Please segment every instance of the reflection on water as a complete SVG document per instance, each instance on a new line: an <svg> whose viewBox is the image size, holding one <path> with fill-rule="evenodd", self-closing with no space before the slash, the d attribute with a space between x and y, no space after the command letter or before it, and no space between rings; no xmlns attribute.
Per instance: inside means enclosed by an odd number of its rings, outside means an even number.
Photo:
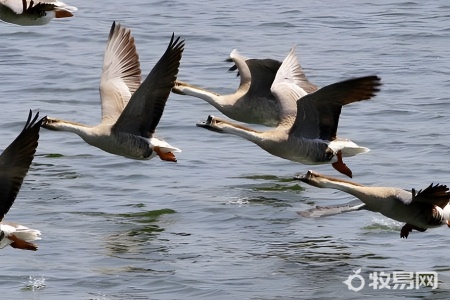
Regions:
<svg viewBox="0 0 450 300"><path fill-rule="evenodd" d="M209 114L218 114L216 109L202 100L171 94L156 132L183 149L177 164L168 164L158 160L136 161L114 156L88 145L76 135L42 130L36 157L18 198L7 217L39 228L43 235L39 251L32 253L5 248L0 252L2 271L0 283L2 299L46 299L360 299L369 295L379 299L448 299L450 272L446 259L448 229L443 227L412 235L407 240L399 238L400 225L372 212L361 211L322 218L306 218L295 213L312 207L346 203L354 198L346 194L304 185L290 178L311 168L321 173L333 171L329 165L305 166L274 157L242 139L202 131L194 125ZM340 118L338 134L370 148L372 152L346 159L358 182L370 185L389 185L410 188L448 180L448 125L450 121L448 94L450 31L447 4L442 1L315 1L313 10L308 1L155 1L135 0L125 5L117 0L99 1L78 0L79 14L67 22L53 22L46 26L25 28L2 23L0 27L0 91L1 145L8 145L23 127L23 117L30 108L43 114L90 124L101 118L98 90L105 45L112 19L131 28L142 57L141 65L145 75L167 44L167 38L174 31L187 40L178 79L226 93L235 91L238 80L226 72L230 64L223 59L235 48L250 57L283 59L293 44L298 44L297 52L308 79L320 86L359 75L378 74L384 85L375 99L344 108ZM437 291L426 289L396 292L365 289L359 293L349 292L342 281L360 267L365 275L374 270L390 272L397 270L414 271L437 270L442 283ZM29 276L38 280L43 273L46 287L36 292L22 289Z"/></svg>
<svg viewBox="0 0 450 300"><path fill-rule="evenodd" d="M123 254L138 253L140 254L155 251L162 251L165 247L152 245L152 240L161 232L165 230L158 225L159 219L162 215L177 213L171 209L162 209L160 210L133 213L117 214L111 214L101 213L96 215L106 219L109 222L120 224L120 227L125 228L123 231L110 234L105 239L105 245L108 255L121 257L124 258Z"/></svg>
<svg viewBox="0 0 450 300"><path fill-rule="evenodd" d="M293 180L292 177L282 177L271 175L251 175L247 176L235 177L245 179L246 184L239 185L238 188L249 189L254 191L269 192L277 192L277 193L286 191L291 193L298 194L304 190L297 181Z"/></svg>

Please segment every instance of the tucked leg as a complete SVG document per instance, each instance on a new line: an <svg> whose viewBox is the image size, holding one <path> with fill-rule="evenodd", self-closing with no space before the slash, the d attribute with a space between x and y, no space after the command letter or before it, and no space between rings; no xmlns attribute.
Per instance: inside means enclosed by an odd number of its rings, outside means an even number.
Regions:
<svg viewBox="0 0 450 300"><path fill-rule="evenodd" d="M36 251L38 248L38 246L34 244L20 239L14 235L10 235L10 236L6 237L14 242L9 245L12 246L14 248L16 248L24 250L29 250Z"/></svg>
<svg viewBox="0 0 450 300"><path fill-rule="evenodd" d="M338 160L337 162L332 163L332 166L339 172L343 174L348 176L348 177L352 178L352 172L343 161L342 158L342 152L340 151L338 151L336 155L336 156Z"/></svg>
<svg viewBox="0 0 450 300"><path fill-rule="evenodd" d="M167 152L165 153L161 151L160 147L156 146L153 149L157 154L160 158L162 160L168 161L177 162L177 160L175 156L172 152Z"/></svg>
<svg viewBox="0 0 450 300"><path fill-rule="evenodd" d="M419 232L423 232L427 230L426 229L418 227L414 225L408 224L408 223L404 225L401 230L400 235L401 238L407 238L410 232L412 232L413 229L419 231Z"/></svg>

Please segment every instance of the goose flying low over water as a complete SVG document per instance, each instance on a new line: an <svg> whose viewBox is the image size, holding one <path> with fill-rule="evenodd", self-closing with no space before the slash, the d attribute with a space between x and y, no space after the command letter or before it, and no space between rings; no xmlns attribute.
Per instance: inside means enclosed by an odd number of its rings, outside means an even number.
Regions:
<svg viewBox="0 0 450 300"><path fill-rule="evenodd" d="M413 189L409 191L394 187L376 187L366 186L353 182L339 179L319 174L309 170L305 175L296 176L295 179L299 180L315 187L337 189L352 195L361 200L364 204L343 207L317 208L302 214L306 216L310 215L319 216L323 216L352 211L356 211L364 209L375 212L379 212L385 216L400 222L406 223L402 228L400 234L400 238L407 238L412 229L423 232L428 228L437 227L443 225L449 225L450 215L450 192L447 186L439 184L431 185L424 189L417 192Z"/></svg>
<svg viewBox="0 0 450 300"><path fill-rule="evenodd" d="M50 22L54 18L67 18L73 16L73 12L77 11L77 7L70 6L60 1L56 0L35 1L31 0L0 0L0 19L6 22L23 26L44 25Z"/></svg>
<svg viewBox="0 0 450 300"><path fill-rule="evenodd" d="M163 160L176 162L176 158L173 152L180 152L180 150L155 137L154 133L162 115L168 97L176 79L184 46L184 40L172 37L166 51L141 85L141 73L139 60L134 41L129 29L113 23L104 56L103 70L100 83L100 89L102 112L102 120L100 124L93 127L73 122L47 117L42 126L47 129L59 131L69 131L77 134L87 143L110 153L134 159L151 159L157 155Z"/></svg>
<svg viewBox="0 0 450 300"><path fill-rule="evenodd" d="M240 55L237 50L233 50L230 55L230 59L236 64L230 70L238 69L238 74L240 77L240 83L238 88L235 93L231 94L221 95L207 90L181 81L177 81L172 91L177 94L188 95L202 99L209 103L226 116L237 121L241 122L264 125L274 127L278 126L281 120L285 117L278 101L274 96L270 89L282 62L271 59L250 59ZM315 92L318 88L309 82L306 77L294 54L296 65L296 74L299 86L307 93ZM291 112L295 112L295 102L294 108Z"/></svg>
<svg viewBox="0 0 450 300"><path fill-rule="evenodd" d="M356 155L370 150L359 146L350 140L337 138L336 134L342 106L358 101L370 99L379 91L380 78L376 76L370 76L347 80L326 86L308 95L298 84L295 70L292 66L292 51L283 62L272 85L271 91L279 101L284 117L280 124L276 128L262 132L212 116L205 121L196 125L217 132L236 135L251 141L274 156L305 164L316 164L331 163L336 170L352 178L352 172L343 162L342 157ZM296 109L296 113L292 113L292 109Z"/></svg>
<svg viewBox="0 0 450 300"><path fill-rule="evenodd" d="M40 239L41 232L15 223L3 222L3 219L10 209L14 202L18 194L24 179L29 169L38 145L39 134L40 128L44 118L36 122L39 115L38 112L32 120L32 112L30 111L27 121L22 131L17 137L3 152L0 156L0 249L9 245L15 248L35 251L38 247L32 241Z"/></svg>

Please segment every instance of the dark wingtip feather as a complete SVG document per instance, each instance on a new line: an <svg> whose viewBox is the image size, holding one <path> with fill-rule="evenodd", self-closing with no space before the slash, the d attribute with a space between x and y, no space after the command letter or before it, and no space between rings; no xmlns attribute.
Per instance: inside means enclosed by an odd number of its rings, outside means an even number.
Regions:
<svg viewBox="0 0 450 300"><path fill-rule="evenodd" d="M414 198L415 197L449 197L450 199L450 192L449 188L445 185L439 184L435 184L431 183L427 188L419 190L416 194L415 189L412 189Z"/></svg>
<svg viewBox="0 0 450 300"><path fill-rule="evenodd" d="M114 33L116 25L116 21L113 21L112 25L111 26L109 35L109 39L110 41ZM120 26L120 24L117 25Z"/></svg>
<svg viewBox="0 0 450 300"><path fill-rule="evenodd" d="M31 109L30 109L27 120L23 129L10 145L6 148L0 156L0 159L6 173L2 173L0 193L0 221L2 220L13 204L31 164L38 145L39 134L40 128L45 117L37 121L39 117L39 112L33 117Z"/></svg>

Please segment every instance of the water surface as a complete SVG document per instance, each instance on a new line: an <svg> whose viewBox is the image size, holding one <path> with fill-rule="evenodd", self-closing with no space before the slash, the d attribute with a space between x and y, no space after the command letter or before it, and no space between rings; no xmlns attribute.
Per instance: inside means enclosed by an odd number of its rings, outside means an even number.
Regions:
<svg viewBox="0 0 450 300"><path fill-rule="evenodd" d="M42 230L39 252L34 253L5 248L1 252L0 288L5 299L358 299L368 296L381 299L446 299L449 291L450 270L446 261L448 228L443 227L422 233L413 232L406 241L399 238L401 224L370 212L357 212L321 219L303 218L296 213L318 205L346 203L354 198L338 191L317 189L291 180L294 175L311 170L339 176L329 165L305 166L271 156L254 145L236 137L220 135L194 126L211 114L222 115L203 100L172 94L169 99L157 133L182 151L175 165L160 160L136 161L108 154L86 144L73 134L42 130L39 147L33 164L15 204L6 218ZM112 21L117 21L133 29L144 75L148 73L164 51L173 32L187 40L178 79L222 93L233 92L239 83L225 59L234 48L249 57L283 59L295 43L301 63L310 81L320 86L351 77L372 74L380 75L384 84L377 98L343 108L338 134L372 149L369 153L345 160L358 182L371 185L387 185L420 189L435 181L450 184L447 163L450 152L448 145L450 45L449 5L444 1L348 1L341 3L334 1L215 1L134 1L130 4L115 0L95 1L72 0L68 3L79 8L75 18L55 21L44 27L21 27L0 23L1 121L0 148L8 145L22 128L29 109L39 110L42 114L94 125L101 120L98 89L104 49ZM370 272L409 272L434 271L439 273L439 289L376 290L368 286ZM359 292L349 291L342 282L360 267L367 286Z"/></svg>

